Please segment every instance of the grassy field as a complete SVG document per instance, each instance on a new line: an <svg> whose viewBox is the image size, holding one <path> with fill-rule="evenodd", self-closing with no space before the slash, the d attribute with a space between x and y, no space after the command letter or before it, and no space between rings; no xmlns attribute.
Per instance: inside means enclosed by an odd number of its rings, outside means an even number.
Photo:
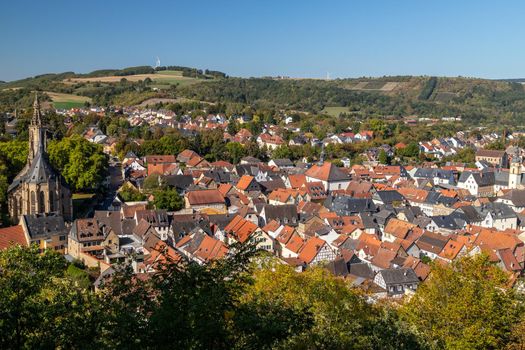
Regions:
<svg viewBox="0 0 525 350"><path fill-rule="evenodd" d="M98 77L78 78L74 78L66 80L65 83L91 82L112 83L118 82L125 77L126 80L135 82L140 80L144 80L147 78L153 80L155 87L155 84L159 86L166 86L172 84L178 84L182 86L189 85L198 82L204 81L206 80L187 77L183 77L181 71L161 71L163 72L152 74L141 74L125 76L112 76Z"/></svg>
<svg viewBox="0 0 525 350"><path fill-rule="evenodd" d="M91 99L87 97L70 94L59 93L53 92L46 92L47 95L52 99L54 107L57 109L68 109L73 108L82 107L86 101L91 101Z"/></svg>
<svg viewBox="0 0 525 350"><path fill-rule="evenodd" d="M331 116L338 117L340 113L349 112L349 108L347 107L325 107L322 111L322 113L325 113Z"/></svg>

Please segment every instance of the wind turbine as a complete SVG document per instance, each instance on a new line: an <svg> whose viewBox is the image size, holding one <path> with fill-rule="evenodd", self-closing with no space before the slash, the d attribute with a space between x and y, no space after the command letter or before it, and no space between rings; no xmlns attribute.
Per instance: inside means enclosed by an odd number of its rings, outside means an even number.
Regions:
<svg viewBox="0 0 525 350"><path fill-rule="evenodd" d="M160 63L160 59L157 55L156 60L156 64L154 68L156 68L160 67L161 61Z"/></svg>

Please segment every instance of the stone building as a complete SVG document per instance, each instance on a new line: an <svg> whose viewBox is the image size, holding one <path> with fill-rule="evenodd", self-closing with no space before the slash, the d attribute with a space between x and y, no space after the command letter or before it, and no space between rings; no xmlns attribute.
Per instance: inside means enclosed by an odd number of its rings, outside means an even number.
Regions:
<svg viewBox="0 0 525 350"><path fill-rule="evenodd" d="M33 116L29 128L29 150L27 163L20 173L16 176L12 183L8 188L8 197L9 213L13 222L18 222L23 215L27 215L49 213L55 213L64 217L64 220L71 221L73 214L71 192L63 177L51 167L46 150L47 146L46 130L42 125L42 117L37 95L35 97Z"/></svg>

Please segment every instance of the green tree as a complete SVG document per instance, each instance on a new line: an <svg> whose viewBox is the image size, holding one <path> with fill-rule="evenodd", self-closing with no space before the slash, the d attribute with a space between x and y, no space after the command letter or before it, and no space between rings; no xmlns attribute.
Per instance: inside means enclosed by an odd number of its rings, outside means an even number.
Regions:
<svg viewBox="0 0 525 350"><path fill-rule="evenodd" d="M146 192L150 193L156 190L157 190L161 189L165 187L163 183L161 175L157 173L153 173L146 178L143 183L143 190Z"/></svg>
<svg viewBox="0 0 525 350"><path fill-rule="evenodd" d="M505 150L505 145L503 141L501 140L497 140L490 143L485 146L485 149L492 150Z"/></svg>
<svg viewBox="0 0 525 350"><path fill-rule="evenodd" d="M65 275L67 263L63 256L49 249L40 254L37 247L25 248L16 246L0 252L0 347L5 349L40 348L96 348L99 341L99 327L101 323L97 297Z"/></svg>
<svg viewBox="0 0 525 350"><path fill-rule="evenodd" d="M293 155L291 150L287 145L283 145L276 148L272 151L272 159L289 159L293 157Z"/></svg>
<svg viewBox="0 0 525 350"><path fill-rule="evenodd" d="M135 189L131 186L127 184L124 184L118 193L121 198L126 202L128 202L143 201L147 199L147 196L139 191Z"/></svg>
<svg viewBox="0 0 525 350"><path fill-rule="evenodd" d="M512 327L518 322L523 306L518 300L513 290L508 288L509 276L496 266L491 263L489 257L483 253L476 256L463 258L448 265L434 264L432 268L431 277L419 287L416 293L402 309L404 316L414 330L419 334L435 349L502 349L510 339Z"/></svg>
<svg viewBox="0 0 525 350"><path fill-rule="evenodd" d="M385 150L381 149L378 155L378 159L379 163L387 165L390 164L390 159L388 155Z"/></svg>
<svg viewBox="0 0 525 350"><path fill-rule="evenodd" d="M6 164L8 172L7 173L8 177L10 180L20 172L26 164L29 150L27 141L22 141L12 140L14 141L0 142L0 159L4 160Z"/></svg>
<svg viewBox="0 0 525 350"><path fill-rule="evenodd" d="M317 349L371 349L396 348L396 344L410 343L415 342L415 337L409 332L396 331L398 323L391 323L390 334L395 333L390 339L398 338L386 348L387 341L377 344L377 340L383 337L381 330L386 322L381 317L380 310L366 303L364 298L355 290L350 289L343 280L335 278L321 267L311 268L302 273L296 273L291 267L279 264L272 265L256 270L254 274L254 284L248 288L243 300L248 303L257 300L269 300L273 303L282 305L291 310L295 313L302 316L300 320L301 324L311 324L298 330L278 344L277 348L301 349L308 343L308 348ZM311 320L306 316L311 314Z"/></svg>
<svg viewBox="0 0 525 350"><path fill-rule="evenodd" d="M48 146L48 151L51 163L64 177L66 181L74 191L85 190L99 189L105 179L108 172L108 161L107 157L102 151L102 147L92 143L77 135L65 138L59 141L51 141Z"/></svg>
<svg viewBox="0 0 525 350"><path fill-rule="evenodd" d="M169 211L178 211L184 207L184 199L179 194L176 189L172 188L173 189L158 190L154 191L153 196L154 194L154 199L153 203L157 209L165 209Z"/></svg>
<svg viewBox="0 0 525 350"><path fill-rule="evenodd" d="M244 148L240 143L236 142L230 142L226 144L226 151L229 159L232 164L237 164L239 163L241 158L244 157L245 153L245 149Z"/></svg>

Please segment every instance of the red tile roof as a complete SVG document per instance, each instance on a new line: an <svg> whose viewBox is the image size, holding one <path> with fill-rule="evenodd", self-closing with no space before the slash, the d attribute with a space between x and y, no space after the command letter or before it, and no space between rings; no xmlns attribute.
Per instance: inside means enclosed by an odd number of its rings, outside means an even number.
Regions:
<svg viewBox="0 0 525 350"><path fill-rule="evenodd" d="M28 246L25 235L23 229L22 225L13 226L4 228L0 228L0 250L6 249L11 246L15 245Z"/></svg>
<svg viewBox="0 0 525 350"><path fill-rule="evenodd" d="M307 240L301 249L298 257L303 261L307 263L311 263L315 258L321 249L326 243L325 241L318 237L314 236Z"/></svg>
<svg viewBox="0 0 525 350"><path fill-rule="evenodd" d="M201 190L191 191L187 193L187 197L190 205L196 205L217 204L221 204L225 203L224 197L219 190L215 189L208 189L206 190Z"/></svg>

